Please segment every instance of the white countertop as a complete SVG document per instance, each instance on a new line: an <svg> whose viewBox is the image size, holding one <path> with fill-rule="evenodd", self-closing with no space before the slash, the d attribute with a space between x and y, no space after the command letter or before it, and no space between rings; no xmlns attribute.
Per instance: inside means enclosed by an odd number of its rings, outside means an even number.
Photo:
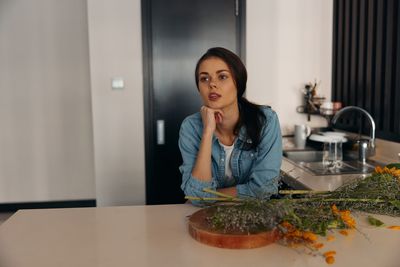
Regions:
<svg viewBox="0 0 400 267"><path fill-rule="evenodd" d="M191 266L245 267L256 266L292 267L303 266L328 266L322 257L314 257L277 244L255 249L241 250L222 249L208 246L200 243L191 238L187 230L187 216L198 209L187 204L182 205L138 206L121 207L33 210L21 210L0 226L0 267L61 267L150 266ZM400 267L400 231L372 227L360 222L359 229L370 238L368 239L356 231L346 237L336 234L336 241L327 242L320 238L325 244L322 252L332 249L337 251L335 267L347 266ZM400 218L377 216L390 225L400 225Z"/></svg>

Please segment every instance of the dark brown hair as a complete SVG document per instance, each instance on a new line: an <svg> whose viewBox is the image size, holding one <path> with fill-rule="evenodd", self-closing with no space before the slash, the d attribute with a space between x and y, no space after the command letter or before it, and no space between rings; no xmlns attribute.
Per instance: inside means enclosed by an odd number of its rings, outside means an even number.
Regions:
<svg viewBox="0 0 400 267"><path fill-rule="evenodd" d="M210 49L197 61L195 72L195 77L197 88L199 88L199 67L202 62L210 58L218 58L224 61L228 66L237 89L237 95L239 110L239 120L233 132L237 135L241 127L244 126L246 130L246 139L252 142L245 142L243 148L246 149L255 149L260 142L261 133L263 125L265 124L266 118L259 105L252 103L242 96L246 90L247 76L247 71L241 59L235 54L227 49L220 47L215 47Z"/></svg>

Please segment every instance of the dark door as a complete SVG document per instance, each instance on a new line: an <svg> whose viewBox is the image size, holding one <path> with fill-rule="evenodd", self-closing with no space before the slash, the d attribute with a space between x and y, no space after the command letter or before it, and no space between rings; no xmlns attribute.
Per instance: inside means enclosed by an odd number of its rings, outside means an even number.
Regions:
<svg viewBox="0 0 400 267"><path fill-rule="evenodd" d="M142 0L143 30L144 74L144 97L146 137L146 194L147 204L168 204L184 202L184 196L180 188L181 180L181 175L178 168L182 162L178 146L178 140L180 124L185 117L198 111L201 105L200 98L195 84L194 75L195 64L200 56L210 47L220 46L230 49L243 57L244 23L244 7L240 0Z"/></svg>

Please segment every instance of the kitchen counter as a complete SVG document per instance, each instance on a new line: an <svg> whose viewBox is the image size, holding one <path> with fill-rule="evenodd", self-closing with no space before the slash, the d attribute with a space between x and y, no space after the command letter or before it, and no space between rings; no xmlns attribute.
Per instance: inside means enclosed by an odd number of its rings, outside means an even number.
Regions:
<svg viewBox="0 0 400 267"><path fill-rule="evenodd" d="M284 174L282 178L285 183L296 189L331 191L336 189L345 183L358 178L365 178L369 174L353 174L331 175L316 175L295 163L283 156L281 170ZM383 166L389 163L400 161L400 144L378 139L376 139L376 156L369 158L378 165ZM285 137L283 140L283 147L284 151L294 151L298 150L302 151L307 150L315 150L314 148L308 147L301 149L295 148L293 138L289 137Z"/></svg>
<svg viewBox="0 0 400 267"><path fill-rule="evenodd" d="M361 177L364 178L369 174L353 174L331 175L315 175L301 167L284 157L282 160L281 171L285 174L282 178L283 181L290 186L296 189L300 189L322 191L332 191L336 189L345 183L350 181Z"/></svg>
<svg viewBox="0 0 400 267"><path fill-rule="evenodd" d="M0 267L65 267L146 266L189 266L193 267L202 266L234 267L253 266L297 267L302 266L328 266L322 257L314 257L277 244L255 249L233 250L210 247L200 243L191 238L187 230L187 216L198 209L186 203L181 205L137 206L121 207L62 209L34 210L21 210L0 226ZM400 244L400 231L372 227L364 223L365 218L358 218L360 231L364 234L353 231L347 238L337 233L335 241L327 242L321 237L325 247L321 251L333 250L337 251L335 267L349 266L398 267L400 260L399 248ZM400 218L377 216L389 225L400 225Z"/></svg>

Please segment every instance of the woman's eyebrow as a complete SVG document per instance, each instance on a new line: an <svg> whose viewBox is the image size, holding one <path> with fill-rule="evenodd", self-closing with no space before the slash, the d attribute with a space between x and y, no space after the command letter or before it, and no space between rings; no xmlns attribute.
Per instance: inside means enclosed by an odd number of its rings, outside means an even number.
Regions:
<svg viewBox="0 0 400 267"><path fill-rule="evenodd" d="M225 72L223 71L229 72L229 70L221 69L223 70L219 70L215 73Z"/></svg>
<svg viewBox="0 0 400 267"><path fill-rule="evenodd" d="M229 70L223 69L219 70L216 71L217 74L223 72L229 72ZM209 75L209 73L207 72L200 72L199 75L205 74L203 75Z"/></svg>

